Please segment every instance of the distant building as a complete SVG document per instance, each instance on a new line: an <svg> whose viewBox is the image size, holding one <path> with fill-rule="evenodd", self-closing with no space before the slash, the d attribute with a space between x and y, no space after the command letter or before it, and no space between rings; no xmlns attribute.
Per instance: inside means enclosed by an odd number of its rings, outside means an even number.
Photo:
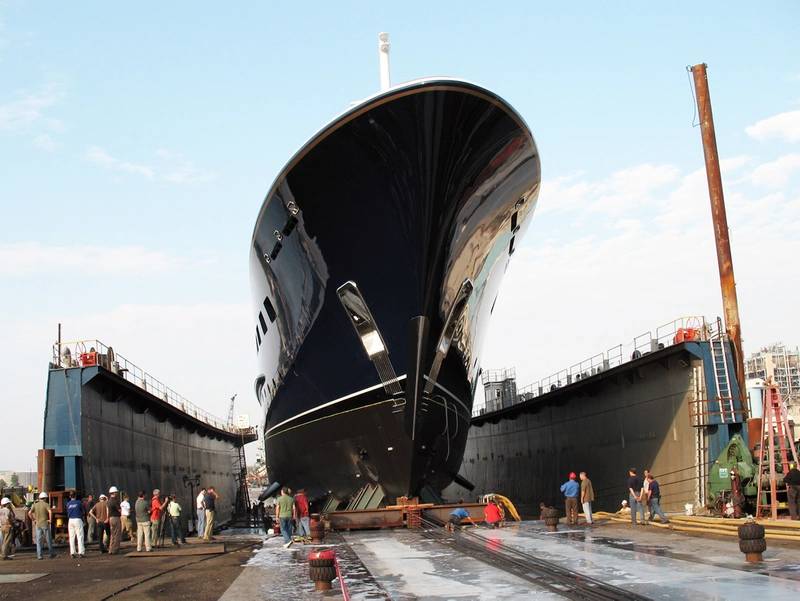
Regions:
<svg viewBox="0 0 800 601"><path fill-rule="evenodd" d="M482 372L482 381L484 386L485 404L485 411L489 412L512 406L517 400L517 391L515 369L512 368L497 370L490 370Z"/></svg>
<svg viewBox="0 0 800 601"><path fill-rule="evenodd" d="M747 379L761 378L766 381L773 381L778 387L782 397L787 403L789 418L796 423L800 423L800 352L797 346L793 349L787 347L782 343L775 343L751 355L746 361L745 369Z"/></svg>

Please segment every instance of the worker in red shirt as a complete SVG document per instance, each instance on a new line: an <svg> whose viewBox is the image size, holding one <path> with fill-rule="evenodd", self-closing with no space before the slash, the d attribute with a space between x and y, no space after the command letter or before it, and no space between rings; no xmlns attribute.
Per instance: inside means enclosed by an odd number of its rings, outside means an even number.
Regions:
<svg viewBox="0 0 800 601"><path fill-rule="evenodd" d="M486 524L490 528L499 528L502 520L502 515L499 507L491 498L484 509L484 516Z"/></svg>
<svg viewBox="0 0 800 601"><path fill-rule="evenodd" d="M169 500L167 497L162 503L160 496L160 489L154 489L150 507L151 528L153 543L153 547L160 546L163 541L163 526L161 522L162 513Z"/></svg>
<svg viewBox="0 0 800 601"><path fill-rule="evenodd" d="M305 541L310 541L310 523L309 502L304 489L300 488L294 496L295 507L297 518L297 532Z"/></svg>

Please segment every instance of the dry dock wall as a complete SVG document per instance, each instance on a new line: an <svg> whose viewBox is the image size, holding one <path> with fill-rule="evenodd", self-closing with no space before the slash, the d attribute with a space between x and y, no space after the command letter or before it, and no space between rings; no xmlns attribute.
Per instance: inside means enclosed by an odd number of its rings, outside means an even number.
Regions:
<svg viewBox="0 0 800 601"><path fill-rule="evenodd" d="M615 511L627 496L626 481L628 467L650 468L662 486L662 505L667 510L683 510L684 503L696 503L705 484L700 464L716 457L715 450L726 444L729 434L740 429L738 424L697 428L690 422L689 403L697 397L695 378L703 378L703 360L680 344L506 409L473 419L460 474L477 486L472 493L454 483L443 492L446 499L469 499L478 494L496 492L509 496L527 515L537 515L540 501L563 508L563 500L559 488L570 472L587 471L596 493L595 509Z"/></svg>
<svg viewBox="0 0 800 601"><path fill-rule="evenodd" d="M217 521L227 521L231 516L236 489L232 468L232 442L183 419L178 415L159 410L147 393L99 367L50 370L44 432L44 448L54 448L56 456L55 484L60 488L76 488L84 494L106 492L112 484L135 499L140 489L146 491L148 499L153 488L159 488L163 494L176 493L188 519L193 504L192 491L184 482L184 477L199 475L201 486L215 486L220 495L217 510Z"/></svg>

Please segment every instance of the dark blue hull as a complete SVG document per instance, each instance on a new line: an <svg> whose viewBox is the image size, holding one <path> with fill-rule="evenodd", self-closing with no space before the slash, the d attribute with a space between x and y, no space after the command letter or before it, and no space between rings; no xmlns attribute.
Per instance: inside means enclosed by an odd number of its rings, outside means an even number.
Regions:
<svg viewBox="0 0 800 601"><path fill-rule="evenodd" d="M456 475L462 457L479 369L478 356L503 273L535 206L540 180L539 158L533 138L521 118L502 99L475 85L450 80L426 80L398 87L356 106L317 135L289 162L268 193L255 227L250 260L259 369L255 390L265 411L265 443L269 480L345 499L369 479L381 484L389 497L418 493L424 485L439 491ZM352 281L378 330L376 347L363 343L343 302L341 288ZM378 348L381 357L367 353Z"/></svg>

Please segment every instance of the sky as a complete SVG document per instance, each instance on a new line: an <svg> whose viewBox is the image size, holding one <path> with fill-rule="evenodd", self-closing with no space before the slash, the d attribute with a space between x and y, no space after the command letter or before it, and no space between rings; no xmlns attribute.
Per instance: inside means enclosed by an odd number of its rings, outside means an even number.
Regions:
<svg viewBox="0 0 800 601"><path fill-rule="evenodd" d="M209 3L205 2L55 3L0 0L0 332L5 358L0 364L4 412L13 425L0 436L0 469L35 469L36 449L41 446L47 366L59 321L65 340L99 339L209 412L225 417L231 395L238 394L236 412L258 417L252 382L256 371L247 259L254 220L272 179L297 148L350 103L378 89L377 33L391 33L393 83L435 74L459 77L481 84L510 101L531 127L541 152L543 183L536 215L506 274L482 359L483 369L515 367L520 387L684 315L720 316L721 306L701 142L686 65L708 62L746 353L777 340L800 344L798 256L800 249L800 6L794 2L728 2L723 9L708 3L576 3L506 2L501 7L469 2Z"/></svg>

